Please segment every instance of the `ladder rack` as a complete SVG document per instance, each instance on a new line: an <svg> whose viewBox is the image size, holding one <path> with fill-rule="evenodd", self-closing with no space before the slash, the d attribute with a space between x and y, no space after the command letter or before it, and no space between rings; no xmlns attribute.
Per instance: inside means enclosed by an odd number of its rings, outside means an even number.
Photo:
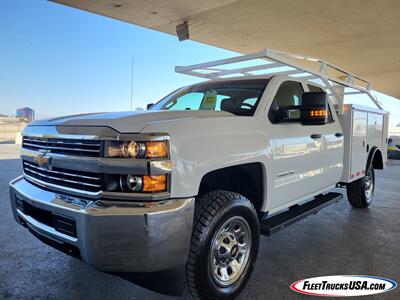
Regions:
<svg viewBox="0 0 400 300"><path fill-rule="evenodd" d="M338 113L342 116L344 108L344 95L366 94L379 109L383 109L381 105L371 93L371 84L366 80L354 74L321 59L277 51L269 49L264 49L258 52L225 59L218 60L187 66L179 66L175 67L175 72L210 79L220 79L241 76L250 76L271 75L280 74L298 78L303 78L308 81L320 81L321 85L326 88L329 96L333 98L338 106ZM232 64L243 64L239 67L232 67ZM350 91L346 91L345 88L350 88Z"/></svg>

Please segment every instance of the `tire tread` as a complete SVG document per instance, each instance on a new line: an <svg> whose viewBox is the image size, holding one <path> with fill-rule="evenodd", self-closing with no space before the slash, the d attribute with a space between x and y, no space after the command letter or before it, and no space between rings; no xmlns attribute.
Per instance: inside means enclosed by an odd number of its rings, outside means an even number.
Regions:
<svg viewBox="0 0 400 300"><path fill-rule="evenodd" d="M204 240L204 236L207 232L208 227L218 213L230 202L234 199L241 197L241 195L227 191L212 191L197 198L195 207L193 225L193 231L190 245L190 249L187 261L186 274L186 279L187 283L185 291L186 296L193 299L202 299L201 295L199 295L198 290L200 287L196 286L196 260L202 250L202 245L201 241ZM255 211L254 207L251 208Z"/></svg>
<svg viewBox="0 0 400 300"><path fill-rule="evenodd" d="M356 180L347 185L346 191L347 193L347 197L349 202L353 207L360 208L367 208L369 205L365 193L365 184L364 177L361 178ZM372 169L372 166L368 167ZM373 168L371 172L374 172Z"/></svg>

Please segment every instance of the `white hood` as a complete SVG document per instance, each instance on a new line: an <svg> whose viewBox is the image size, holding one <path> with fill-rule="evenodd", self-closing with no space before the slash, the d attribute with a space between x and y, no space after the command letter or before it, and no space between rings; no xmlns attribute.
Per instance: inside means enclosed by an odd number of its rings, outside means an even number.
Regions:
<svg viewBox="0 0 400 300"><path fill-rule="evenodd" d="M33 126L107 126L123 133L138 133L146 126L153 123L166 122L177 120L186 119L211 118L218 117L233 117L234 115L228 112L220 111L208 111L204 110L198 111L185 110L181 111L153 111L148 111L122 112L100 113L84 114L61 117L36 121L30 124Z"/></svg>

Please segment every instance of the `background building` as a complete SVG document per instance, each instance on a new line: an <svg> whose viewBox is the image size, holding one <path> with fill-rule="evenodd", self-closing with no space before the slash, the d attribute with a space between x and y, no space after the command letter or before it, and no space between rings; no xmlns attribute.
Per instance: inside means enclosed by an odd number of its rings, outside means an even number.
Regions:
<svg viewBox="0 0 400 300"><path fill-rule="evenodd" d="M28 120L28 122L32 122L35 118L35 111L32 109L28 107L24 107L24 108L17 109L16 113L16 117L20 118L24 118Z"/></svg>
<svg viewBox="0 0 400 300"><path fill-rule="evenodd" d="M27 118L23 118L11 116L4 115L0 114L0 142L5 141L12 141L21 136L21 133L24 128L28 123ZM0 158L1 160L1 155L5 153L0 153Z"/></svg>

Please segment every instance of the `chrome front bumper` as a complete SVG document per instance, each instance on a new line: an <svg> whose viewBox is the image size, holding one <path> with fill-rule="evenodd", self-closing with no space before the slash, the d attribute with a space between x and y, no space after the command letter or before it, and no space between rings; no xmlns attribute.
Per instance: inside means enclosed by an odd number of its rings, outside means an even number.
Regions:
<svg viewBox="0 0 400 300"><path fill-rule="evenodd" d="M10 197L13 213L16 220L29 228L31 232L41 239L55 244L77 256L87 263L99 270L111 272L154 272L168 269L182 265L186 262L191 237L194 207L194 198L180 199L173 199L155 202L133 202L109 200L91 200L59 194L45 190L34 185L27 181L21 176L10 182ZM36 212L35 216L43 212L47 216L61 216L74 221L76 225L76 237L70 234L66 234L57 229L48 222L40 222L50 218L33 217L21 208L21 203L25 203Z"/></svg>

